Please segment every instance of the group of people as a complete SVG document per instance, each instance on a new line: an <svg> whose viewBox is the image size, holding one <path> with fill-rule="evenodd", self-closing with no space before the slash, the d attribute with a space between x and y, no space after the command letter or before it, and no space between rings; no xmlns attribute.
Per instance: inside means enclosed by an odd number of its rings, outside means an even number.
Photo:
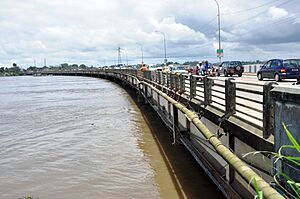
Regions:
<svg viewBox="0 0 300 199"><path fill-rule="evenodd" d="M201 61L203 62L199 62L197 65L196 70L196 75L206 75L208 71L210 68L209 63L208 65L208 61Z"/></svg>

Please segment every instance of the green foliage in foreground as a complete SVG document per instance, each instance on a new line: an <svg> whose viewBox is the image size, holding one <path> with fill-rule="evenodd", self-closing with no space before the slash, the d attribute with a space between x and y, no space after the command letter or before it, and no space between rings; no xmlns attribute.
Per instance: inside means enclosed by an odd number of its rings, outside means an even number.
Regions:
<svg viewBox="0 0 300 199"><path fill-rule="evenodd" d="M284 145L279 148L278 152L262 151L251 152L244 155L242 156L244 157L250 155L262 154L265 155L271 155L274 159L274 164L278 162L279 160L284 161L290 162L295 165L299 167L300 167L300 146L299 144L288 129L284 123L282 123L284 129L292 145ZM289 176L279 171L277 171L277 172L273 177L274 180L276 184L276 188L280 193L284 194L284 193L294 198L300 198L300 183L296 182ZM253 181L253 185L257 194L255 197L257 199L264 199L263 194L261 190L260 191L256 183L256 179L254 177ZM287 156L282 154L283 149L290 149L298 151L299 155L295 156Z"/></svg>

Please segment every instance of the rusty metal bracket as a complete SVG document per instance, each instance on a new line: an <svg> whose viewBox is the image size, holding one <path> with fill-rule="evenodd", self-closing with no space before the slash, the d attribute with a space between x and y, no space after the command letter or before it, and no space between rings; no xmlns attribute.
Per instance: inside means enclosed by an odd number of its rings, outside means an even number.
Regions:
<svg viewBox="0 0 300 199"><path fill-rule="evenodd" d="M206 106L211 104L212 102L212 90L213 80L208 78L206 75L203 80L204 86L204 105Z"/></svg>
<svg viewBox="0 0 300 199"><path fill-rule="evenodd" d="M233 78L227 78L225 81L225 107L226 107L225 111L225 115L230 116L236 113L236 84L231 81L235 79Z"/></svg>
<svg viewBox="0 0 300 199"><path fill-rule="evenodd" d="M223 135L227 135L227 132L224 133L220 132L221 127L222 123L236 113L236 84L231 81L235 79L233 78L227 78L225 81L225 114L217 120L219 121L219 126L217 131L217 135L219 138L223 136Z"/></svg>
<svg viewBox="0 0 300 199"><path fill-rule="evenodd" d="M191 75L190 76L190 99L193 99L196 95L196 90L197 78L195 76Z"/></svg>
<svg viewBox="0 0 300 199"><path fill-rule="evenodd" d="M269 138L271 134L274 134L275 128L275 119L274 113L275 115L274 105L274 101L271 96L271 92L270 91L275 87L273 86L278 84L275 82L266 82L263 87L263 138L267 139L268 138Z"/></svg>

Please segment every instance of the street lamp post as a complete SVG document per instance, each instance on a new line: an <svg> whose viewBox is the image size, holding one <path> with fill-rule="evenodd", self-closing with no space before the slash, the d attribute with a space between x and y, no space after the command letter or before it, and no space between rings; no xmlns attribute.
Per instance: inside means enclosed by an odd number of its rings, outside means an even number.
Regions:
<svg viewBox="0 0 300 199"><path fill-rule="evenodd" d="M220 24L220 11L219 4L217 0L214 1L216 2L218 9L218 29L219 35L218 33L219 41L219 50L218 48L219 52L218 50L218 55L220 63L221 65L221 54L223 54L223 52L221 52L221 39Z"/></svg>
<svg viewBox="0 0 300 199"><path fill-rule="evenodd" d="M126 61L127 67L128 65L128 59L127 54L127 50L125 48Z"/></svg>
<svg viewBox="0 0 300 199"><path fill-rule="evenodd" d="M164 50L165 58L164 61L166 65L167 62L166 49L166 44L165 33L157 30L154 32L162 34L164 38Z"/></svg>
<svg viewBox="0 0 300 199"><path fill-rule="evenodd" d="M126 60L126 64L128 67L128 59L127 54L127 50L123 48L120 49L123 50L125 52Z"/></svg>
<svg viewBox="0 0 300 199"><path fill-rule="evenodd" d="M140 45L141 49L142 60L142 64L141 67L142 67L144 62L143 61L143 45L139 43L135 43L138 45Z"/></svg>

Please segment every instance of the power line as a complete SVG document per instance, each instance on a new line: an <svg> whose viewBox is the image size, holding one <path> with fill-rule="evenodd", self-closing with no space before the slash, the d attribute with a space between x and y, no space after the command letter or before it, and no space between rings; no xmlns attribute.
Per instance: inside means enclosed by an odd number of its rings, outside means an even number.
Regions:
<svg viewBox="0 0 300 199"><path fill-rule="evenodd" d="M292 21L296 19L299 15L298 13L297 15L291 16L281 19L278 20L274 22L265 24L261 26L255 28L243 33L238 34L230 33L235 35L238 36L242 36L246 35L255 31L257 31L266 30L261 28L265 28L266 26L270 26L274 24L278 25Z"/></svg>
<svg viewBox="0 0 300 199"><path fill-rule="evenodd" d="M259 5L259 6L254 7L242 10L241 10L234 12L226 13L222 13L222 15L233 15L247 11L253 10L263 7L267 5L272 4L278 1L281 1L279 0L274 0L274 1Z"/></svg>
<svg viewBox="0 0 300 199"><path fill-rule="evenodd" d="M229 25L224 27L223 25L223 29L230 28L234 27L235 26L239 25L250 20L252 20L252 19L264 14L265 14L265 11L261 11L263 12L260 12L257 14L245 19L246 20L243 20L235 24ZM291 2L295 0L286 0L288 1L285 1L282 3L275 6L281 6L283 5Z"/></svg>
<svg viewBox="0 0 300 199"><path fill-rule="evenodd" d="M210 20L208 20L210 21L202 25L201 26L199 29L202 33L202 28L204 28L204 30L208 28L206 27L213 22L214 22L214 21L217 17L217 15L215 16Z"/></svg>

